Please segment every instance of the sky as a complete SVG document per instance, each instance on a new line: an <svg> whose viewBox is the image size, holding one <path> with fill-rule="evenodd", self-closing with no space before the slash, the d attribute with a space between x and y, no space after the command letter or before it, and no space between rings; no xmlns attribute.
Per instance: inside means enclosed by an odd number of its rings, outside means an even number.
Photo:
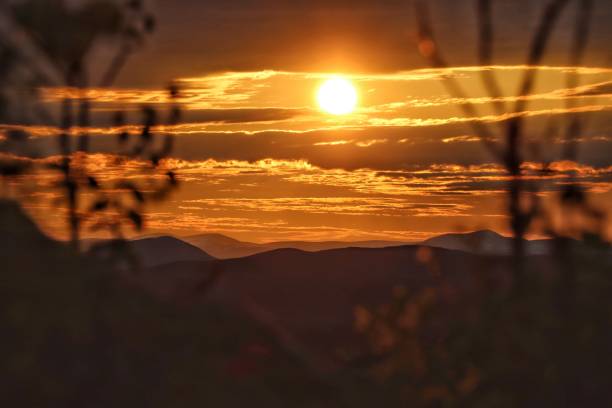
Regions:
<svg viewBox="0 0 612 408"><path fill-rule="evenodd" d="M612 37L612 4L597 0L587 55L579 67L570 66L568 52L576 2L571 2L556 27L548 53L540 67L525 66L526 51L546 1L494 1L495 34L493 66L479 66L477 60L475 7L471 1L436 0L429 2L436 36L450 67L433 69L417 51L415 18L411 1L229 1L161 0L150 4L157 17L157 31L129 61L112 88L88 90L92 103L92 165L106 182L131 172L137 177L145 165L135 159L125 168L116 168L112 155L118 130L109 123L114 110L125 110L131 123L137 124L143 104L167 112L170 102L164 89L170 81L179 85L183 121L178 125L155 129L158 135L173 132L176 146L163 165L179 174L180 188L166 200L147 209L146 218L149 233L168 233L181 236L215 231L248 241L307 240L357 240L374 239L414 241L445 232L488 228L509 234L505 197L508 175L475 133L475 126L487 125L502 144L503 126L515 114L525 119L525 175L534 182L547 206L572 175L589 189L592 202L607 211L612 198L612 62L608 45ZM28 208L49 232L60 237L64 229L62 208L49 212L59 197L52 189L52 180L43 175L30 179ZM341 77L353 84L358 96L357 108L350 114L336 116L323 111L317 103L317 89L331 77ZM55 130L43 122L27 127L42 161L53 155ZM578 158L572 162L563 157L566 124L576 116L583 121ZM497 110L481 81L482 73L493 73L500 82L502 111ZM51 87L40 91L45 104L54 109L65 96L76 96L73 89ZM527 72L535 72L537 81L529 97L516 97L520 82ZM465 90L465 96L450 95L445 85L451 80ZM538 177L538 162L545 161L554 171ZM467 118L462 110L468 102L477 108L476 116ZM527 103L518 113L511 108L519 99ZM576 84L567 84L568 76L578 79Z"/></svg>

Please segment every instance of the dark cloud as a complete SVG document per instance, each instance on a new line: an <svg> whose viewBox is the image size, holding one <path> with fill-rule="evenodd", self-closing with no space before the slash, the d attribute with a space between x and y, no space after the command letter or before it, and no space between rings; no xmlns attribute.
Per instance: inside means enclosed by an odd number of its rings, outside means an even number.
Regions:
<svg viewBox="0 0 612 408"><path fill-rule="evenodd" d="M411 1L383 1L357 0L350 1L220 0L212 1L190 0L158 0L156 7L159 29L150 45L133 59L120 79L123 85L147 85L164 83L173 78L198 75L211 71L277 69L281 70L370 71L395 71L425 66L423 60L416 52L414 42L415 25ZM496 22L496 63L525 63L527 46L547 0L516 0L493 3ZM474 1L429 0L438 36L451 63L455 65L473 65L476 61ZM612 20L612 7L607 2L598 1L596 7L588 58L590 65L608 65L610 56L608 44L612 36L608 21ZM567 44L571 41L573 2L563 15L553 38L548 64L567 65Z"/></svg>
<svg viewBox="0 0 612 408"><path fill-rule="evenodd" d="M460 122L443 125L422 127L368 127L361 129L347 129L304 131L263 131L254 134L240 131L224 132L200 132L197 125L193 133L177 134L173 156L188 160L241 160L254 161L269 158L284 160L305 160L314 165L324 168L341 168L349 170L368 168L381 171L388 170L410 169L416 166L446 163L454 163L467 166L489 163L495 160L481 143L460 141L448 143L444 141L470 132L470 127ZM579 148L579 161L594 166L608 166L612 145L610 139L591 137L603 134L610 134L611 130L607 128L609 112L580 113L586 126ZM564 146L562 137L557 142L537 137L548 124L551 117L534 117L526 119L526 130L545 146L542 158L535 157L526 152L525 160L560 160ZM112 152L115 147L115 138L108 135L92 137L92 148L101 152ZM55 154L55 138L43 137L31 141L35 150ZM254 111L251 121L258 117ZM245 115L240 120L247 120Z"/></svg>

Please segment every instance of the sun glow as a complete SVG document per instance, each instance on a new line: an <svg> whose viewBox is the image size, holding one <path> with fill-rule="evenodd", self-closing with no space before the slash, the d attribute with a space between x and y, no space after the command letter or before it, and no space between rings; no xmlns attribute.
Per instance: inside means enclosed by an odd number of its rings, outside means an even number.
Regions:
<svg viewBox="0 0 612 408"><path fill-rule="evenodd" d="M317 95L318 104L322 110L330 114L337 115L342 115L352 113L357 104L357 91L351 82L341 77L334 77L324 82L319 89Z"/></svg>

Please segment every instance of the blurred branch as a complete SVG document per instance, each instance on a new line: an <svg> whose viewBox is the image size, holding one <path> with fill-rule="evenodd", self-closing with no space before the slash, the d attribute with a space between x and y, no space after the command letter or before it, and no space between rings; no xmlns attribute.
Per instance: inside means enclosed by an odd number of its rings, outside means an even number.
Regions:
<svg viewBox="0 0 612 408"><path fill-rule="evenodd" d="M117 50L103 74L100 83L100 87L110 87L115 81L118 75L135 49L135 45L140 44L144 35L153 33L155 29L155 20L153 16L142 10L142 4L132 2L128 4L126 23L121 34L121 40Z"/></svg>
<svg viewBox="0 0 612 408"><path fill-rule="evenodd" d="M19 25L15 23L12 17L12 13L7 4L0 4L0 34L4 40L14 45L14 48L27 63L21 65L32 71L49 86L56 86L63 84L63 80L53 65L44 54L32 41L30 37Z"/></svg>
<svg viewBox="0 0 612 408"><path fill-rule="evenodd" d="M570 66L578 66L582 63L587 46L590 32L590 28L593 11L593 0L578 0L576 18L574 26L573 40L570 53L569 62ZM577 158L577 139L583 128L583 124L577 115L572 115L569 123L566 129L565 141L566 143L563 155L563 159L575 161ZM569 72L566 78L566 85L567 89L574 89L579 86L579 76L574 72ZM573 98L567 98L566 103L568 110L576 105Z"/></svg>
<svg viewBox="0 0 612 408"><path fill-rule="evenodd" d="M473 125L478 135L488 149L494 153L496 158L502 162L511 177L509 184L509 211L514 238L515 267L518 292L523 285L524 277L523 259L525 253L524 238L531 223L539 211L539 201L535 196L526 201L526 186L522 178L522 157L523 117L516 115L507 121L505 128L505 144L503 148L496 143L492 133L486 125L478 123ZM528 67L525 71L519 87L518 97L513 108L513 113L519 113L527 109L528 102L524 97L532 92L538 72L537 67L542 61L553 31L563 11L571 0L551 0L545 8L541 16L530 45L526 63ZM442 56L434 35L428 8L424 0L420 0L415 3L418 29L419 51L435 68L447 68L448 64ZM478 50L479 60L483 67L491 66L493 51L493 26L490 0L477 0L478 28ZM504 104L500 102L501 90L493 72L485 69L482 75L482 80L496 110L500 114L506 113ZM588 18L580 17L576 36L575 53L582 54ZM465 99L467 95L452 76L445 81L446 87L454 97ZM461 105L465 115L470 118L478 116L475 107L468 102Z"/></svg>
<svg viewBox="0 0 612 408"><path fill-rule="evenodd" d="M418 1L415 3L418 33L418 45L420 53L429 60L431 65L436 68L448 68L448 65L440 51L434 35L430 17L429 9L424 1ZM470 124L477 136L494 156L498 159L502 158L500 148L488 126L478 121L471 121ZM446 76L443 82L449 93L453 96L460 99L467 100L467 95L457 81L451 76ZM460 104L465 116L469 118L476 118L479 116L475 106L471 103L466 101L467 102Z"/></svg>
<svg viewBox="0 0 612 408"><path fill-rule="evenodd" d="M126 63L132 51L131 47L127 43L123 43L120 48L112 59L107 69L103 75L99 86L103 88L110 87L114 82L119 73Z"/></svg>
<svg viewBox="0 0 612 408"><path fill-rule="evenodd" d="M492 66L493 46L494 37L493 30L493 26L491 12L491 0L477 0L477 12L479 32L478 38L479 44L479 62L481 66ZM481 75L485 88L493 99L492 103L499 115L505 113L506 109L505 103L501 100L502 92L494 72L489 69L483 69Z"/></svg>
<svg viewBox="0 0 612 408"><path fill-rule="evenodd" d="M562 12L571 0L552 0L545 9L540 19L530 47L526 64L528 66L534 68L540 64L545 54L549 41L551 35L559 19ZM526 96L532 91L538 71L537 69L528 69L525 73L518 94L520 96ZM527 101L520 97L515 103L514 112L523 111L526 107Z"/></svg>

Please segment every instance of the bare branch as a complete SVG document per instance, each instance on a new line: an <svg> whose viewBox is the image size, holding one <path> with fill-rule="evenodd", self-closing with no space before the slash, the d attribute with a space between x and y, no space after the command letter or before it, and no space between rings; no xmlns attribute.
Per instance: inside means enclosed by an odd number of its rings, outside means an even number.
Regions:
<svg viewBox="0 0 612 408"><path fill-rule="evenodd" d="M549 41L551 35L562 12L571 0L552 0L546 8L539 21L539 25L533 38L526 63L528 66L533 67L540 64L545 54ZM525 72L518 94L520 96L528 95L532 91L538 71L537 69L530 69ZM514 111L517 112L525 109L527 102L523 98L519 98L515 105Z"/></svg>
<svg viewBox="0 0 612 408"><path fill-rule="evenodd" d="M437 68L448 68L448 65L439 50L439 48L434 36L428 8L424 1L417 1L415 5L418 30L418 44L420 53L429 60L430 64ZM495 138L489 127L482 123L477 121L471 121L470 124L477 136L494 156L499 160L502 156L499 145L495 140ZM451 76L446 76L443 82L449 93L453 96L467 101L467 95L457 81ZM469 118L476 118L479 116L477 110L473 104L466 101L460 105L465 116Z"/></svg>
<svg viewBox="0 0 612 408"><path fill-rule="evenodd" d="M11 17L12 13L6 4L0 4L0 35L2 35L5 41L8 41L14 45L14 48L20 52L20 57L27 61L27 64L22 64L29 69L38 77L44 80L47 85L57 85L63 83L62 76L50 61L45 54L41 52L32 42L30 37L19 25L15 23Z"/></svg>
<svg viewBox="0 0 612 408"><path fill-rule="evenodd" d="M579 0L577 4L578 9L574 26L573 40L569 60L570 66L578 66L582 63L588 42L590 31L590 24L593 12L593 0ZM577 156L577 139L583 128L584 124L578 115L573 115L568 124L565 135L566 143L563 155L564 159L576 161ZM577 73L573 72L568 72L566 79L566 88L573 89L579 86L580 79ZM571 98L566 98L566 105L568 110L575 106L575 100Z"/></svg>
<svg viewBox="0 0 612 408"><path fill-rule="evenodd" d="M112 59L107 69L103 75L100 83L100 87L104 88L112 86L116 78L126 63L128 59L132 52L132 49L127 42L124 42L119 49Z"/></svg>
<svg viewBox="0 0 612 408"><path fill-rule="evenodd" d="M479 32L478 38L479 44L479 62L482 67L492 65L493 47L493 42L494 38L491 11L491 0L477 0L477 12ZM503 114L506 110L505 103L501 100L502 92L494 72L488 69L481 70L481 77L486 90L493 99L492 103L498 114Z"/></svg>

